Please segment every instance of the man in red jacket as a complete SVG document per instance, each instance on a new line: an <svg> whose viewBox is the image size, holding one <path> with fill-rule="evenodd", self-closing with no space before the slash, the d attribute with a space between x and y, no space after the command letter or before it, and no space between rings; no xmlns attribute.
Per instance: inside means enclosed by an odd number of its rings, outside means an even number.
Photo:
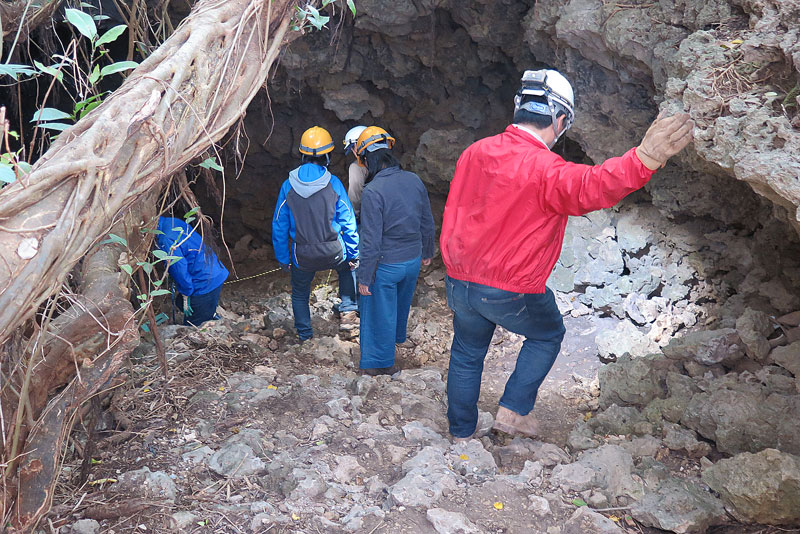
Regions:
<svg viewBox="0 0 800 534"><path fill-rule="evenodd" d="M450 431L456 440L470 439L476 428L478 416L477 405L484 359L497 324L526 338L499 404L494 428L511 434L536 435L536 425L531 413L538 389L558 355L565 330L553 293L545 285L561 252L567 218L610 207L647 183L655 171L690 142L694 124L686 113L656 118L639 146L595 166L570 163L549 150L571 125L574 117L574 95L568 80L555 70L525 71L515 102L514 122L503 133L474 142L459 158L445 208L440 243L447 274L448 303L454 313L454 332L447 384Z"/></svg>

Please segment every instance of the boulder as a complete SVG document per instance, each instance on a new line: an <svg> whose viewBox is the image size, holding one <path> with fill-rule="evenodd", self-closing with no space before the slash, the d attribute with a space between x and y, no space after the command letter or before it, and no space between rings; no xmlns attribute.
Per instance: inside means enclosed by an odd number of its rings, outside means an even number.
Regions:
<svg viewBox="0 0 800 534"><path fill-rule="evenodd" d="M257 474L263 472L266 466L264 462L256 456L252 448L244 443L238 442L234 442L222 446L209 460L209 467L218 474L228 477L239 477Z"/></svg>
<svg viewBox="0 0 800 534"><path fill-rule="evenodd" d="M612 360L617 359L626 353L635 358L660 352L660 347L654 342L644 333L639 330L634 324L626 320L621 322L612 330L605 330L596 336L596 342L601 358Z"/></svg>
<svg viewBox="0 0 800 534"><path fill-rule="evenodd" d="M702 478L714 491L718 492L732 514L742 522L778 525L797 525L800 520L800 457L773 449L767 449L754 454L742 453L727 459L723 459L703 471Z"/></svg>
<svg viewBox="0 0 800 534"><path fill-rule="evenodd" d="M456 475L452 472L441 448L429 446L424 448L414 457L404 462L402 468L405 475L402 479L388 488L389 501L392 505L411 506L429 506L435 504L444 494L452 491L456 488L457 480Z"/></svg>
<svg viewBox="0 0 800 534"><path fill-rule="evenodd" d="M642 435L652 433L653 429L653 425L645 419L642 413L636 408L627 406L621 407L614 404L596 416L590 419L588 423L594 432L598 434L628 435L631 434Z"/></svg>
<svg viewBox="0 0 800 534"><path fill-rule="evenodd" d="M743 314L736 320L736 332L744 345L747 355L756 361L763 362L769 354L771 347L767 337L774 329L773 323L769 315L761 311L747 308Z"/></svg>
<svg viewBox="0 0 800 534"><path fill-rule="evenodd" d="M691 458L700 458L708 455L711 451L711 447L708 443L699 441L695 432L676 424L666 423L664 426L664 437L663 444L671 450L680 451L685 451Z"/></svg>
<svg viewBox="0 0 800 534"><path fill-rule="evenodd" d="M744 346L735 329L722 329L720 330L696 331L688 333L682 337L673 339L667 346L663 348L663 352L668 358L676 360L692 360L703 365L723 364L730 367L744 356Z"/></svg>
<svg viewBox="0 0 800 534"><path fill-rule="evenodd" d="M663 398L667 396L667 377L668 373L677 371L678 366L672 361L659 354L649 354L636 359L628 355L620 356L616 361L600 368L599 373L600 393L599 402L601 407L606 408L614 404L622 406L638 406L643 407L656 398Z"/></svg>
<svg viewBox="0 0 800 534"><path fill-rule="evenodd" d="M800 395L770 394L764 391L757 385L744 384L739 382L727 383L723 377L714 382L710 390L695 394L687 407L681 420L683 425L694 430L707 439L714 441L718 450L725 453L734 454L742 452L757 452L766 448L775 448L794 454L800 454L800 419L791 415L800 413Z"/></svg>
<svg viewBox="0 0 800 534"><path fill-rule="evenodd" d="M647 493L631 507L631 515L644 525L674 532L678 534L698 534L705 533L709 527L724 522L726 518L725 510L721 501L689 481L683 479L669 478L658 485L655 490Z"/></svg>

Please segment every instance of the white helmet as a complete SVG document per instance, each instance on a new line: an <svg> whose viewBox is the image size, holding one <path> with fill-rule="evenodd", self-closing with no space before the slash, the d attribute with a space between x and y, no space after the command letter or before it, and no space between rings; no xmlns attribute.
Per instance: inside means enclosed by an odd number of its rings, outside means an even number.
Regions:
<svg viewBox="0 0 800 534"><path fill-rule="evenodd" d="M521 108L534 113L551 116L556 141L565 132L570 128L574 121L574 95L572 87L568 80L559 72L551 69L543 69L539 70L528 70L524 72L521 81L521 87L515 98L515 112ZM543 96L547 99L547 105L535 102L530 102L520 105L523 95ZM556 131L556 117L560 111L566 115L564 129L560 132Z"/></svg>
<svg viewBox="0 0 800 534"><path fill-rule="evenodd" d="M361 125L352 128L347 132L345 136L343 141L344 147L345 152L349 152L354 144L356 143L361 134L366 128L366 126Z"/></svg>

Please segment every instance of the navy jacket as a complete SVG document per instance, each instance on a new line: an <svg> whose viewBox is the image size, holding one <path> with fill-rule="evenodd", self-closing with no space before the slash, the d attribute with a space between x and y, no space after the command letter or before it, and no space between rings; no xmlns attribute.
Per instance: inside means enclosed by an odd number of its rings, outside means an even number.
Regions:
<svg viewBox="0 0 800 534"><path fill-rule="evenodd" d="M158 230L163 233L158 234L156 239L158 248L170 254L181 258L170 265L168 269L180 293L186 296L201 295L209 293L223 284L229 275L229 271L222 265L213 251L208 250L208 255L200 234L182 220L168 217L159 217Z"/></svg>
<svg viewBox="0 0 800 534"><path fill-rule="evenodd" d="M378 263L387 264L406 262L420 256L430 259L434 253L435 228L427 191L421 179L415 174L396 167L381 170L364 188L361 203L361 225L360 230L361 244L361 262L357 272L359 283L369 285L374 281Z"/></svg>

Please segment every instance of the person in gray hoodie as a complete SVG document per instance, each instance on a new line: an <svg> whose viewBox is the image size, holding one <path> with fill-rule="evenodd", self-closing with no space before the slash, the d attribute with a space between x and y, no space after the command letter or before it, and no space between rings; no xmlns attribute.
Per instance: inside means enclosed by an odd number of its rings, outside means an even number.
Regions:
<svg viewBox="0 0 800 534"><path fill-rule="evenodd" d="M342 328L348 330L356 327L358 323L357 312L358 308L354 270L358 264L359 244L355 214L346 190L340 180L328 171L329 154L333 149L332 139L326 130L316 126L304 132L300 146L303 164L289 173L280 190L272 223L272 238L275 257L283 269L291 274L292 302L295 326L300 340L313 338L309 302L312 281L317 271L335 269L339 273L340 319Z"/></svg>

